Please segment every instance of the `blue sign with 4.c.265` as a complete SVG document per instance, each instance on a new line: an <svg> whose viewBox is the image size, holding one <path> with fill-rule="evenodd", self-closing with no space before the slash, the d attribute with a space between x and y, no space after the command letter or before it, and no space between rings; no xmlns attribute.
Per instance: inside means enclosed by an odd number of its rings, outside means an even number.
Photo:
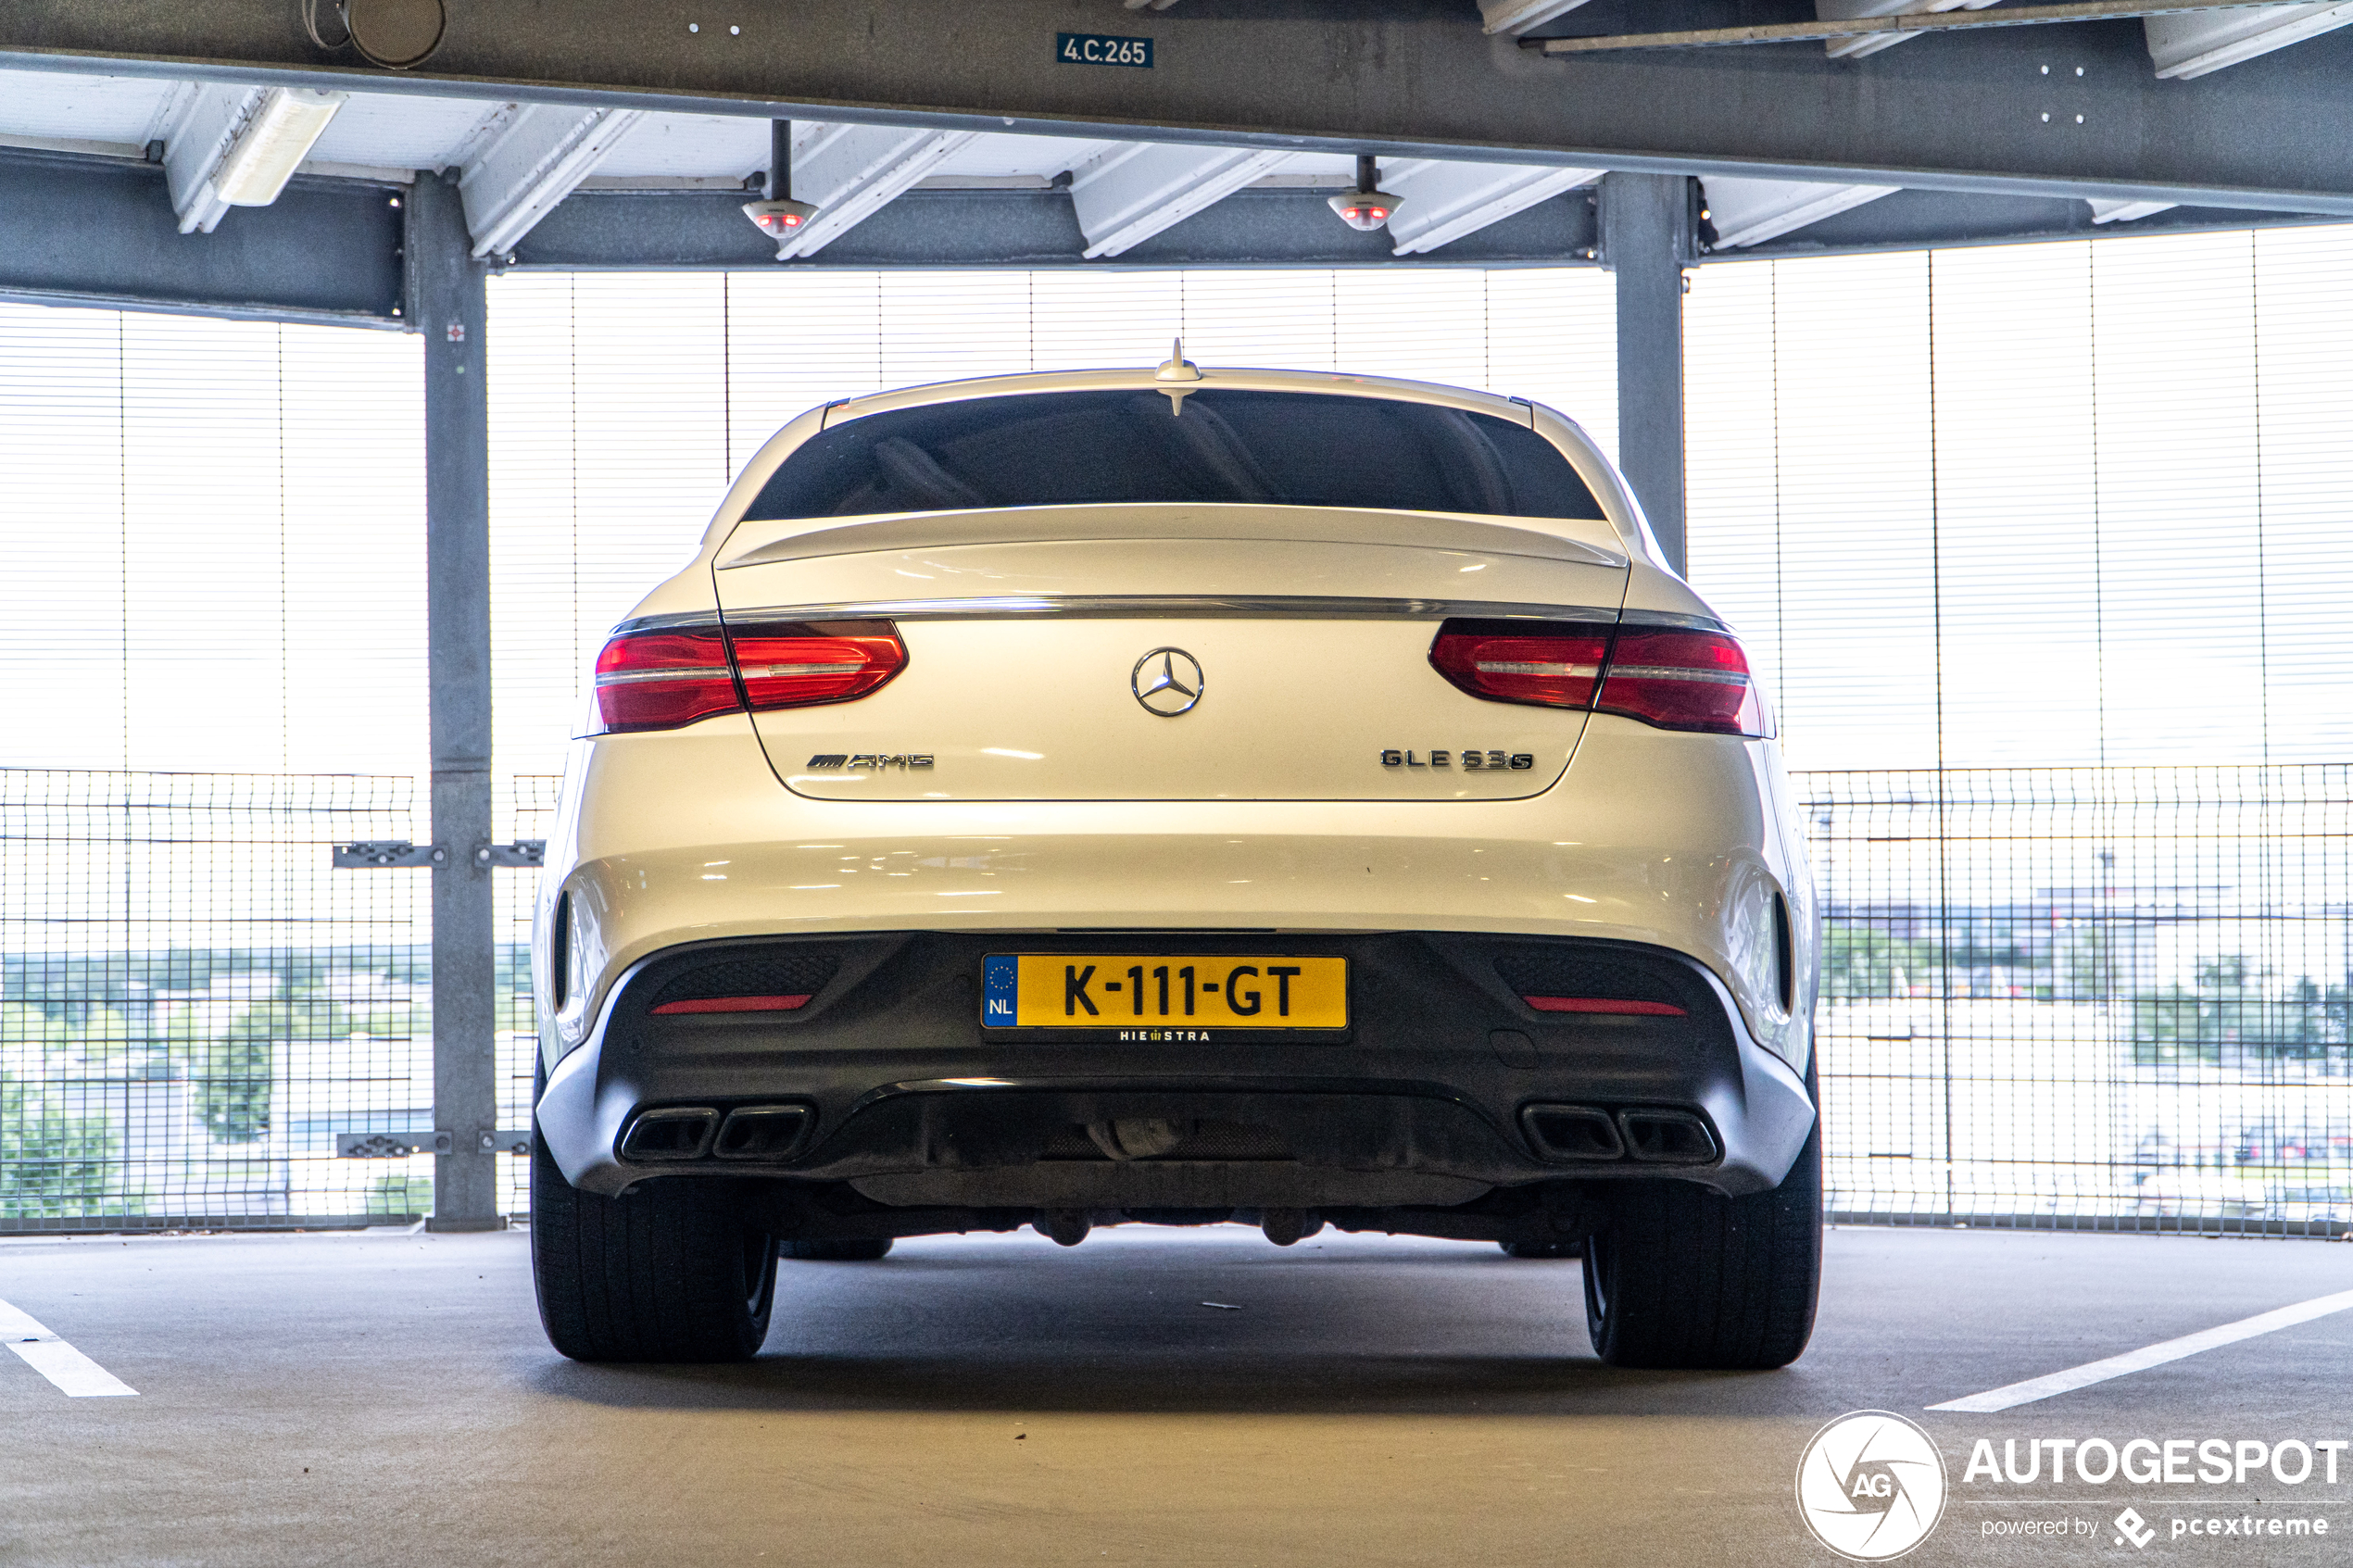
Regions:
<svg viewBox="0 0 2353 1568"><path fill-rule="evenodd" d="M1153 65L1153 40L1149 38L1064 32L1056 33L1055 58L1062 63L1151 69Z"/></svg>

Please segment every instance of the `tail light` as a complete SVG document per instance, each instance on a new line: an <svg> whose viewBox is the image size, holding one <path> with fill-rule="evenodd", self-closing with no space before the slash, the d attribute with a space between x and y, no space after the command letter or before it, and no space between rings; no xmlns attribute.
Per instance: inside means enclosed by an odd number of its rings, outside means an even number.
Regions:
<svg viewBox="0 0 2353 1568"><path fill-rule="evenodd" d="M1449 681L1472 695L1492 700L1567 708L1591 708L1608 651L1610 628L1522 622L1456 621L1446 621L1431 649L1430 661Z"/></svg>
<svg viewBox="0 0 2353 1568"><path fill-rule="evenodd" d="M1455 686L1482 699L1609 712L1669 729L1755 736L1767 733L1763 707L1738 642L1727 633L1692 628L1630 625L1613 627L1529 621L1450 621L1442 625L1429 653L1432 665Z"/></svg>
<svg viewBox="0 0 2353 1568"><path fill-rule="evenodd" d="M1727 633L1697 630L1625 627L1617 635L1597 710L1631 717L1665 728L1747 735L1764 734L1762 709L1740 645Z"/></svg>
<svg viewBox="0 0 2353 1568"><path fill-rule="evenodd" d="M868 695L891 680L907 664L906 649L889 621L873 621L729 627L734 657L749 709L754 712L850 701Z"/></svg>
<svg viewBox="0 0 2353 1568"><path fill-rule="evenodd" d="M599 728L607 733L670 729L725 712L771 710L855 700L881 687L905 667L908 654L892 623L884 621L653 629L625 633L609 641L597 660L596 685Z"/></svg>
<svg viewBox="0 0 2353 1568"><path fill-rule="evenodd" d="M740 708L740 699L726 656L724 634L718 627L634 632L611 638L598 657L595 679L600 729L610 732L669 729Z"/></svg>

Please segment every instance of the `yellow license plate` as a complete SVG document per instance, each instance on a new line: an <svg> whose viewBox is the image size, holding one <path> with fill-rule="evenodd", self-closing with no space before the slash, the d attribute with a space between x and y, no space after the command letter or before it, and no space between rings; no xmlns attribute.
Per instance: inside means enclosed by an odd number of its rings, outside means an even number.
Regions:
<svg viewBox="0 0 2353 1568"><path fill-rule="evenodd" d="M1114 1029L1141 1025L1229 1029L1340 1029L1347 1026L1346 960L1335 957L1134 955L993 954L984 960L983 1023L988 1027Z"/></svg>

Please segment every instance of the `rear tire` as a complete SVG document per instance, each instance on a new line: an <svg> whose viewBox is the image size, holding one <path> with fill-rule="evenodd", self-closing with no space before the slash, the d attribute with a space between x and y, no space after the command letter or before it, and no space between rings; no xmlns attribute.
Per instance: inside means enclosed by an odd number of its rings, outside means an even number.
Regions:
<svg viewBox="0 0 2353 1568"><path fill-rule="evenodd" d="M778 1253L783 1258L801 1261L878 1261L889 1253L894 1243L891 1238L873 1239L786 1240L778 1244Z"/></svg>
<svg viewBox="0 0 2353 1568"><path fill-rule="evenodd" d="M534 1128L531 1188L531 1243L538 1306L548 1340L564 1356L585 1361L708 1362L746 1361L757 1354L766 1336L774 1297L776 1249L774 1236L747 1223L726 1181L690 1178L649 1181L627 1197L610 1198L580 1190L567 1181Z"/></svg>
<svg viewBox="0 0 2353 1568"><path fill-rule="evenodd" d="M1588 1326L1593 1348L1606 1364L1628 1368L1759 1370L1786 1366L1802 1353L1810 1338L1818 1296L1822 1236L1821 1138L1818 1110L1814 1129L1780 1187L1733 1199L1682 1182L1629 1184L1614 1198L1610 1219L1587 1241L1584 1268Z"/></svg>

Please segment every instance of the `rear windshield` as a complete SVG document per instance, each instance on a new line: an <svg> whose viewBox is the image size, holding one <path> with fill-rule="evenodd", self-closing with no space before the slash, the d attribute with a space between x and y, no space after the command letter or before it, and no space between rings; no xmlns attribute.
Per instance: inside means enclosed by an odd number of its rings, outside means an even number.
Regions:
<svg viewBox="0 0 2353 1568"><path fill-rule="evenodd" d="M987 397L873 414L822 432L796 450L766 484L746 516L749 520L780 520L961 508L1126 502L1244 502L1576 519L1605 516L1560 451L1527 427L1482 413L1369 397L1204 388L1176 399L1157 390L1088 391Z"/></svg>

